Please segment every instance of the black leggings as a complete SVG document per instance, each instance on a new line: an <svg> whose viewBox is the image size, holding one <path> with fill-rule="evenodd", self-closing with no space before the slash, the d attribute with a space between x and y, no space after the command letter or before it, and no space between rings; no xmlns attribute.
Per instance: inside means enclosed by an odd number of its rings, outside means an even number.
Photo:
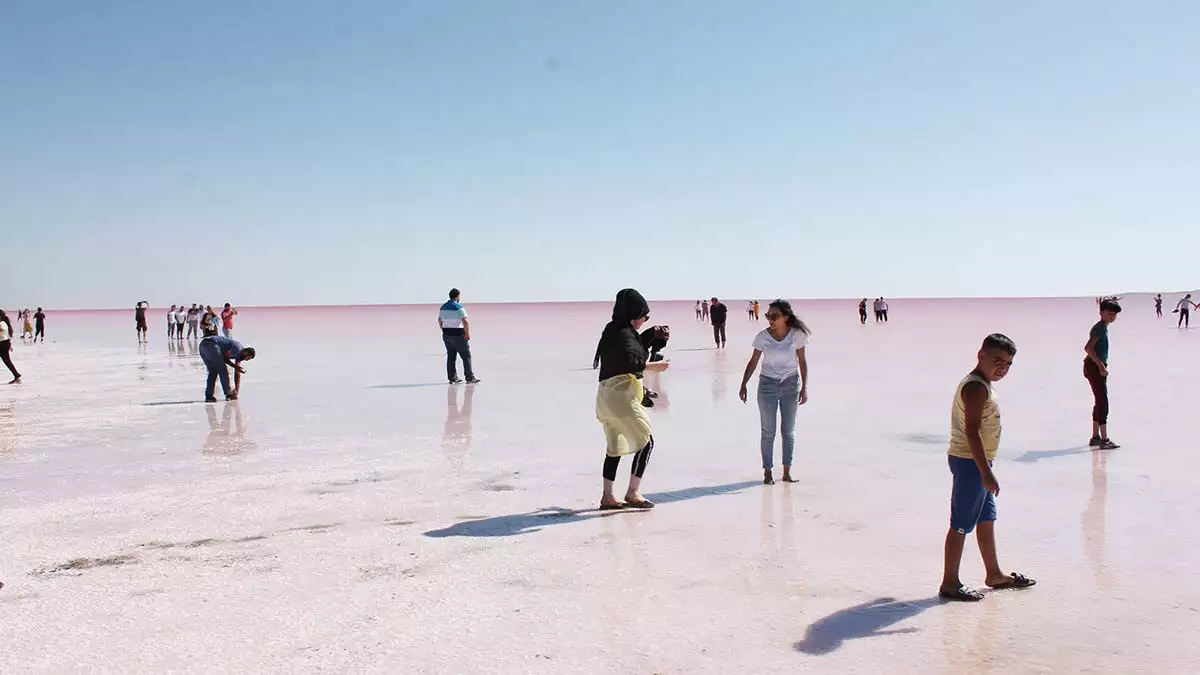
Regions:
<svg viewBox="0 0 1200 675"><path fill-rule="evenodd" d="M19 379L21 375L16 369L11 359L10 353L11 345L11 340L7 340L0 342L0 359L9 370L15 379Z"/></svg>
<svg viewBox="0 0 1200 675"><path fill-rule="evenodd" d="M1190 327L1190 310L1184 309L1179 311L1179 319L1176 327L1182 326L1186 326Z"/></svg>
<svg viewBox="0 0 1200 675"><path fill-rule="evenodd" d="M633 463L631 469L631 475L641 479L644 473L654 446L654 441L652 436L648 443L633 456ZM615 480L617 471L621 457L610 457L606 456L603 465L603 477L607 480Z"/></svg>
<svg viewBox="0 0 1200 675"><path fill-rule="evenodd" d="M1107 386L1107 377L1101 373L1099 367L1089 358L1084 365L1084 374L1091 387L1094 396L1093 421L1100 425L1106 425L1109 413L1109 406Z"/></svg>
<svg viewBox="0 0 1200 675"><path fill-rule="evenodd" d="M718 347L726 343L726 323L720 323L718 324L713 324L713 331L714 339Z"/></svg>

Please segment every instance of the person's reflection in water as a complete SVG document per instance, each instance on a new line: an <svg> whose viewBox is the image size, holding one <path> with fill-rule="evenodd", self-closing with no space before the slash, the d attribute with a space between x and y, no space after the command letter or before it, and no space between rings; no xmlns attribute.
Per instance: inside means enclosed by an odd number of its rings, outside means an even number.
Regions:
<svg viewBox="0 0 1200 675"><path fill-rule="evenodd" d="M198 341L189 341L184 345L185 355L193 357L198 355Z"/></svg>
<svg viewBox="0 0 1200 675"><path fill-rule="evenodd" d="M14 419L12 402L0 405L0 455L12 453L16 446L17 426Z"/></svg>
<svg viewBox="0 0 1200 675"><path fill-rule="evenodd" d="M442 443L443 450L447 458L455 470L460 470L470 448L472 436L472 424L471 420L473 403L474 387L447 387L447 412ZM458 401L460 391L464 397L461 408Z"/></svg>
<svg viewBox="0 0 1200 675"><path fill-rule="evenodd" d="M239 401L235 400L225 402L220 421L218 421L214 404L203 406L207 416L209 431L202 453L207 455L231 456L245 453L255 448L256 444L245 437L246 430Z"/></svg>
<svg viewBox="0 0 1200 675"><path fill-rule="evenodd" d="M662 374L659 372L646 372L645 379L646 387L656 395L653 399L655 411L665 413L669 408L669 397L662 384Z"/></svg>
<svg viewBox="0 0 1200 675"><path fill-rule="evenodd" d="M148 353L147 345L144 343L139 343L138 348L138 354L143 357L137 368L139 381L145 382L148 368L148 359L146 358Z"/></svg>
<svg viewBox="0 0 1200 675"><path fill-rule="evenodd" d="M1096 582L1103 591L1108 581L1108 570L1105 554L1106 522L1105 516L1107 495L1107 452L1102 450L1093 450L1092 455L1092 492L1087 505L1082 514L1082 530L1085 553L1093 567Z"/></svg>

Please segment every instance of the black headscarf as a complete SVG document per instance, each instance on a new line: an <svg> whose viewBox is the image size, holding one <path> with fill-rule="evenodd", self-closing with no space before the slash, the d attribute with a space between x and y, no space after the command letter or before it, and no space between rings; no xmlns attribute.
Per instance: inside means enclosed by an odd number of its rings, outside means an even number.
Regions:
<svg viewBox="0 0 1200 675"><path fill-rule="evenodd" d="M612 316L612 321L617 324L628 325L633 321L648 316L651 311L646 300L637 290L628 287L618 292L614 305Z"/></svg>

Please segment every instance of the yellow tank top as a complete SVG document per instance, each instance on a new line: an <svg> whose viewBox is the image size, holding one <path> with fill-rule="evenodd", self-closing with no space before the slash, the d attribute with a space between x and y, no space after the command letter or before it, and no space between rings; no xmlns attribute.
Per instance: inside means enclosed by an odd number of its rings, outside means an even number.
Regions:
<svg viewBox="0 0 1200 675"><path fill-rule="evenodd" d="M986 386L989 394L982 413L980 433L986 457L990 461L994 460L998 452L1002 426L1000 412L995 391L989 382L974 374L970 374L960 382L956 389L951 411L951 432L949 446L949 455L969 459L974 458L967 440L965 421L965 408L962 398L963 389L969 382L977 382Z"/></svg>

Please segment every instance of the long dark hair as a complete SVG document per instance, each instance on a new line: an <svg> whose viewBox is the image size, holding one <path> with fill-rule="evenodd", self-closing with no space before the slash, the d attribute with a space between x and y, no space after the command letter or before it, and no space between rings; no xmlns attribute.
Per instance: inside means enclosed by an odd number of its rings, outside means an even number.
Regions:
<svg viewBox="0 0 1200 675"><path fill-rule="evenodd" d="M786 323L789 328L798 330L807 335L811 335L811 331L807 326L795 313L789 301L777 299L769 304L768 310L774 309L780 312L786 319Z"/></svg>

